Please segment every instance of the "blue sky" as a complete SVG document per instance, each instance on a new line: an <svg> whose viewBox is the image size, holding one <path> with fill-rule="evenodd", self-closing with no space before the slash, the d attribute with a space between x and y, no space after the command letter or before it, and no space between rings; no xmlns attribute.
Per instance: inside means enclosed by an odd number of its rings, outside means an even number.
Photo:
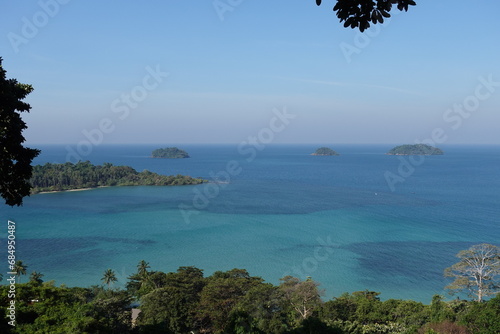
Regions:
<svg viewBox="0 0 500 334"><path fill-rule="evenodd" d="M271 1L227 0L198 2L180 1L113 1L42 0L38 1L3 1L0 16L0 52L8 77L33 85L35 90L27 100L32 106L31 113L23 116L29 127L25 133L29 144L62 143L73 144L86 140L107 143L239 143L269 127L276 108L296 117L272 138L274 143L411 143L432 138L437 128L441 144L476 143L499 143L500 112L500 27L497 20L500 4L497 0L461 1L420 1L406 13L396 13L390 21L363 34L342 26L331 9L335 1L326 1L318 8L313 0ZM225 4L227 10L219 13L213 4Z"/></svg>

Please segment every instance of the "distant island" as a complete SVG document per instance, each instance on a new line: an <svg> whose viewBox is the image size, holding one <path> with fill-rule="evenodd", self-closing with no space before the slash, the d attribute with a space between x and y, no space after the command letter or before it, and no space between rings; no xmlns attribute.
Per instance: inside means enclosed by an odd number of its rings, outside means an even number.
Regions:
<svg viewBox="0 0 500 334"><path fill-rule="evenodd" d="M327 147L320 147L313 153L310 155L319 156L337 156L340 154L335 151Z"/></svg>
<svg viewBox="0 0 500 334"><path fill-rule="evenodd" d="M441 149L425 144L414 144L412 145L403 145L397 146L392 149L385 154L392 155L442 155L445 153Z"/></svg>
<svg viewBox="0 0 500 334"><path fill-rule="evenodd" d="M155 149L152 153L152 157L155 158L165 158L172 159L185 158L189 158L189 154L185 151L177 148L178 147L169 147L165 148Z"/></svg>
<svg viewBox="0 0 500 334"><path fill-rule="evenodd" d="M30 181L32 186L32 193L75 190L88 189L109 186L161 186L192 185L204 183L206 180L183 175L175 175L166 176L151 172L146 170L139 172L128 166L115 166L109 162L102 165L94 165L87 161L85 162L79 162L75 164L68 162L64 164L56 164L48 163L44 165L37 165L33 167L33 173Z"/></svg>

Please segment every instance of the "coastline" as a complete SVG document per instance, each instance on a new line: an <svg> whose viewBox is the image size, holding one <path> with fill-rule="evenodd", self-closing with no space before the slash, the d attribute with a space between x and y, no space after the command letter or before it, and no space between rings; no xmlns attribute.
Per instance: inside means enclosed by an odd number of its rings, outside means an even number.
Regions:
<svg viewBox="0 0 500 334"><path fill-rule="evenodd" d="M422 153L418 154L404 153L385 153L386 155L401 156L426 156L441 155L445 155L442 153L434 154Z"/></svg>
<svg viewBox="0 0 500 334"><path fill-rule="evenodd" d="M448 252L451 260L463 245L449 242L449 234L455 240L468 240L467 230L472 228L474 235L491 242L498 231L497 220L498 206L494 205L498 188L481 187L481 192L474 193L475 200L470 202L470 193L459 190L463 187L473 188L479 179L486 184L499 173L496 163L500 146L475 151L470 147L450 149L451 154L438 157L443 163L430 163L419 169L417 177L409 177L401 190L390 196L379 197L387 185L380 172L387 170L398 171L393 159L384 157L385 148L377 145L357 146L342 159L328 158L325 165L321 156L310 158L310 146L269 147L260 153L261 163L245 164L244 174L230 179L234 184L222 189L217 199L211 199L206 210L197 215L186 210L193 233L174 232L186 222L177 204L191 205L195 194L189 188L171 192L153 191L144 198L142 190L124 198L121 191L106 190L83 193L54 195L55 202L50 196L32 196L33 201L12 214L6 207L4 216L12 215L24 225L23 237L38 243L26 248L24 258L28 265L36 261L38 267L51 274L46 277L68 285L85 286L95 284L95 265L74 257L73 251L62 252L61 247L70 241L83 254L93 254L80 236L89 236L100 242L96 247L119 268L131 273L137 268L125 259L139 251L146 260L153 259L158 270L194 263L208 271L225 267L227 260L217 257L223 246L235 253L244 249L236 264L277 283L283 272L282 267L291 268L296 266L306 275L316 262L305 262L308 266L293 262L286 253L275 249L286 249L300 260L314 261L314 247L321 246L316 237L335 242L342 239L346 248L339 248L325 261L318 261L314 277L332 297L338 291L356 291L366 288L356 270L363 270L380 283L367 287L382 293L382 298L409 298L429 302L433 293L441 291L440 276L434 279L425 268L440 273L441 256L434 264L421 262L431 253ZM211 170L217 171L231 159L244 159L231 147L222 148L218 146L211 150L199 147L200 163L194 164L188 160L177 160L173 173L188 170L190 174L203 175ZM142 149L138 146L137 151L117 151L126 158L115 161L160 172L164 164L140 155ZM425 281L414 288L398 277L388 278L380 269L393 273L391 263L401 260L406 275L415 281L425 277ZM480 160L482 167L476 178L466 178L460 182L455 170L462 167L470 171L476 169ZM216 246L208 242L221 228L228 234ZM165 245L163 237L167 234L174 236L171 253L163 253ZM431 241L409 242L415 229L422 232L422 240L428 235ZM63 263L78 264L79 276L67 271ZM58 159L55 149L45 152L48 161ZM102 151L96 158L104 161L115 152ZM59 241L51 243L37 234L42 225L47 228L42 237ZM484 226L475 223L474 216L488 226L490 236L483 232ZM480 211L476 204L479 200L491 209ZM403 257L418 250L410 264ZM117 239L100 239L111 230ZM334 264L342 269L334 273L325 269ZM430 206L430 210L422 209L433 203L427 201L440 200L440 206ZM370 257L380 259L373 270L369 261ZM416 191L423 202L416 202L410 191ZM412 267L419 268L425 263L423 274L413 272ZM434 188L436 180L450 187ZM138 223L139 219L153 228L145 229ZM115 248L124 251L110 254L105 251ZM261 236L257 243L249 240L254 235ZM254 257L267 258L255 265ZM370 214L372 204L376 207L377 215ZM349 282L341 281L346 275L354 278ZM208 246L200 255L199 244ZM342 188L347 184L364 189ZM348 264L349 258L356 262L356 266ZM282 174L287 169L297 173ZM389 236L378 231L392 231ZM360 207L364 203L371 203L369 207ZM343 177L324 177L337 174ZM377 256L370 255L377 248ZM171 254L182 252L182 257ZM220 173L220 182L225 180ZM275 243L271 248L267 242Z"/></svg>
<svg viewBox="0 0 500 334"><path fill-rule="evenodd" d="M111 187L109 186L97 186L99 187L86 188L82 188L63 190L46 191L38 192L31 195L45 194L56 193L65 192L69 192L84 191L96 189L101 188Z"/></svg>
<svg viewBox="0 0 500 334"><path fill-rule="evenodd" d="M324 154L312 153L309 155L314 156L338 156L341 154Z"/></svg>

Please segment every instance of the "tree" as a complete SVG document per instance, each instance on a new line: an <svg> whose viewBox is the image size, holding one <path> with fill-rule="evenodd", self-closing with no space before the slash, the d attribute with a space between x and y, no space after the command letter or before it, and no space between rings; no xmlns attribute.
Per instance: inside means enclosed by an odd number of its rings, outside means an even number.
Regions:
<svg viewBox="0 0 500 334"><path fill-rule="evenodd" d="M138 272L137 270L137 274L143 277L147 276L148 272L148 269L150 269L149 263L144 260L141 260L137 266Z"/></svg>
<svg viewBox="0 0 500 334"><path fill-rule="evenodd" d="M2 59L0 56L0 195L5 199L5 203L10 206L21 205L25 196L29 196L31 189L30 180L32 173L31 161L40 153L40 150L23 147L22 144L25 140L21 132L27 128L26 123L22 120L20 112L28 112L32 108L29 104L21 101L34 90L32 85L22 84L13 79L6 79L6 72L2 66Z"/></svg>
<svg viewBox="0 0 500 334"><path fill-rule="evenodd" d="M165 281L163 286L153 290L141 298L141 311L138 321L139 325L148 332L187 333L195 327L195 322L196 310L204 284L203 271L195 267L180 267L176 273L168 273L164 275Z"/></svg>
<svg viewBox="0 0 500 334"><path fill-rule="evenodd" d="M136 273L129 276L128 279L129 280L126 284L126 288L130 293L140 299L142 293L148 293L143 289L148 285L149 277L152 273L147 270L150 268L149 263L142 259L138 264Z"/></svg>
<svg viewBox="0 0 500 334"><path fill-rule="evenodd" d="M284 292L284 297L287 302L292 308L296 312L299 314L300 321L307 319L322 302L320 296L321 293L318 289L319 283L315 282L309 276L305 281L301 281L298 277L287 276L281 279L280 289Z"/></svg>
<svg viewBox="0 0 500 334"><path fill-rule="evenodd" d="M250 290L263 282L262 278L250 276L246 270L236 268L225 272L218 271L206 279L207 284L203 288L200 294L200 299L197 312L198 322L200 330L216 333L223 333L231 321L231 314L235 311L235 307Z"/></svg>
<svg viewBox="0 0 500 334"><path fill-rule="evenodd" d="M38 272L34 271L33 271L30 276L30 282L38 286L42 284L43 282L42 278L44 275Z"/></svg>
<svg viewBox="0 0 500 334"><path fill-rule="evenodd" d="M53 334L74 333L97 333L90 326L95 322L94 318L89 316L90 309L80 297L82 288L72 288L56 287L49 282L42 285L26 284L21 285L16 288L16 301L15 305L16 313L16 319L15 326L8 325L9 329L1 326L8 323L3 321L0 327L0 333L49 333ZM0 311L3 315L9 302L8 296L9 286L0 286ZM103 331L99 333L112 333Z"/></svg>
<svg viewBox="0 0 500 334"><path fill-rule="evenodd" d="M475 245L466 250L460 251L457 255L460 261L445 270L445 276L456 278L453 282L446 287L452 292L466 290L468 290L470 297L475 297L478 302L482 301L484 297L497 294L500 287L499 283L500 269L500 248L490 244L482 243L484 244Z"/></svg>
<svg viewBox="0 0 500 334"><path fill-rule="evenodd" d="M20 260L17 260L14 266L14 272L16 272L16 276L18 276L18 282L19 284L20 280L21 275L26 275L26 271L28 267L27 265L23 264L24 263Z"/></svg>
<svg viewBox="0 0 500 334"><path fill-rule="evenodd" d="M468 308L468 312L462 320L462 323L467 325L471 333L478 334L500 333L500 295L497 296L484 303L475 303Z"/></svg>
<svg viewBox="0 0 500 334"><path fill-rule="evenodd" d="M104 273L103 277L101 278L101 282L102 280L104 284L108 285L108 288L113 283L117 281L116 275L114 271L111 269L107 269Z"/></svg>
<svg viewBox="0 0 500 334"><path fill-rule="evenodd" d="M409 6L413 6L417 4L412 0L337 0L337 2L333 8L341 22L344 22L344 27L349 27L354 28L358 27L361 32L370 27L370 22L375 24L384 22L384 18L388 18L392 15L388 14L392 9L393 4L397 5L397 9L401 11L407 11ZM323 0L316 0L316 5L320 6Z"/></svg>
<svg viewBox="0 0 500 334"><path fill-rule="evenodd" d="M284 333L293 327L287 313L288 308L284 299L284 294L282 290L275 286L269 283L262 283L252 288L248 292L240 301L236 307L240 313L233 316L239 318L241 327L241 320L246 315L247 328L251 328L254 324L257 329L264 333L273 334L279 334ZM237 319L234 319L235 324Z"/></svg>
<svg viewBox="0 0 500 334"><path fill-rule="evenodd" d="M88 333L109 333L124 334L129 333L132 324L131 319L131 297L125 290L96 288L93 300L87 305L91 307L90 314L94 321L92 328L86 331Z"/></svg>

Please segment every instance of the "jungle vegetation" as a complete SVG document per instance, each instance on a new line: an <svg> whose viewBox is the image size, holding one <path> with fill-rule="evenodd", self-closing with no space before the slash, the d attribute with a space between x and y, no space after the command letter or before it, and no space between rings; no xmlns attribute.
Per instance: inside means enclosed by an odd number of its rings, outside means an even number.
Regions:
<svg viewBox="0 0 500 334"><path fill-rule="evenodd" d="M0 332L29 334L40 333L108 333L133 334L148 333L267 334L404 334L489 334L500 333L500 298L498 286L500 268L499 247L481 243L457 254L460 261L445 272L452 270L456 278L469 276L465 270L468 265L472 271L476 266L473 259L482 258L489 272L487 287L497 286L496 290L490 290L492 298L456 299L447 302L442 295L434 295L429 305L411 300L390 299L382 301L380 293L368 290L346 293L323 302L321 286L309 277L304 280L290 276L283 277L278 285L265 282L263 278L251 275L244 269L233 269L226 271L217 271L206 277L202 270L194 266L180 267L174 272L153 271L147 261L139 261L136 272L125 278L118 278L112 269L105 270L101 279L102 284L87 288L77 287L55 286L54 281L42 282L43 274L32 272L29 282L19 284L13 276L7 285L0 286L0 311L1 315ZM15 327L9 317L12 285L15 289ZM133 308L138 316L132 319ZM455 283L450 289L458 288Z"/></svg>
<svg viewBox="0 0 500 334"><path fill-rule="evenodd" d="M390 155L442 155L445 153L441 149L425 144L415 144L411 145L403 145L397 146L391 149L387 154Z"/></svg>
<svg viewBox="0 0 500 334"><path fill-rule="evenodd" d="M166 176L151 172L147 170L139 172L128 166L116 166L110 163L105 163L102 165L94 165L87 161L74 164L70 162L59 164L47 163L43 165L37 165L33 167L33 174L31 178L32 193L36 193L50 191L60 191L108 186L160 186L191 185L203 183L203 179L182 175L174 175Z"/></svg>
<svg viewBox="0 0 500 334"><path fill-rule="evenodd" d="M155 158L167 158L171 159L184 158L189 158L189 154L185 151L176 147L166 147L168 148L163 148L155 149L152 153L152 157Z"/></svg>
<svg viewBox="0 0 500 334"><path fill-rule="evenodd" d="M320 147L313 153L310 155L327 156L337 156L340 154L330 148L326 147Z"/></svg>

